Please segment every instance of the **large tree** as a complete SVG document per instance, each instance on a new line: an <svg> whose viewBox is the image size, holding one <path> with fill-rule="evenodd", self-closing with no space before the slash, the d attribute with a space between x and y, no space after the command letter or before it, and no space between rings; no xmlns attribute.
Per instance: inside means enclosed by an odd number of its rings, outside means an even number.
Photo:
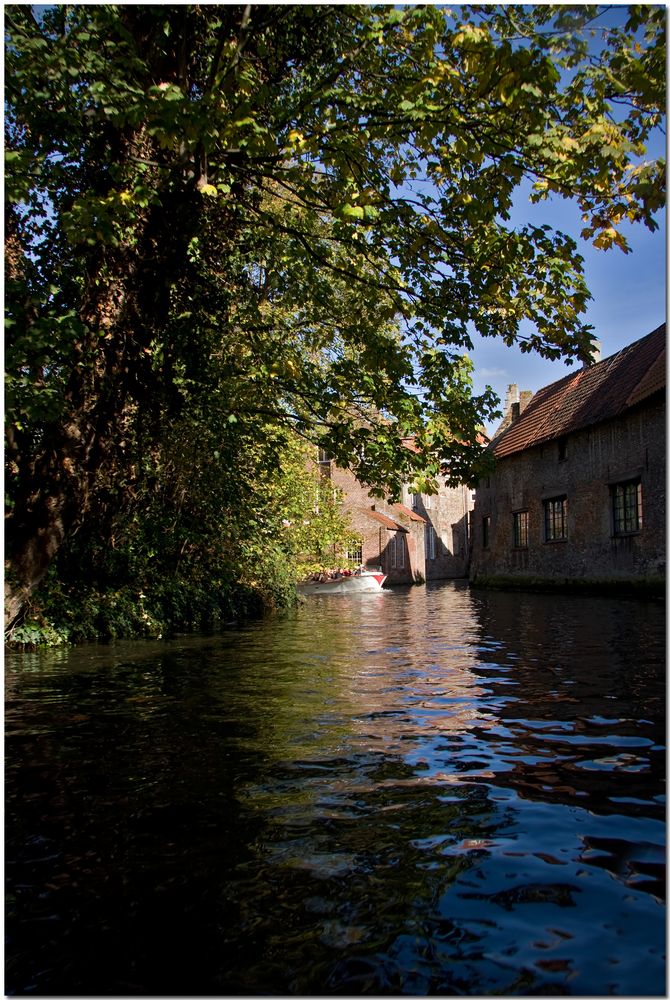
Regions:
<svg viewBox="0 0 670 1000"><path fill-rule="evenodd" d="M491 393L472 398L467 354L473 329L552 357L585 358L592 335L582 318L588 294L575 241L545 226L509 224L513 198L528 179L536 200L550 195L577 200L584 217L584 235L603 248L626 245L619 225L625 219L654 227L653 216L663 202L663 165L643 160L648 136L661 123L665 96L665 14L661 7L582 7L218 5L5 7L6 48L7 473L7 620L12 620L70 533L114 519L138 470L138 456L161 446L188 408L206 429L210 414L240 430L236 462L270 424L319 441L372 485L414 479L425 487L446 464L455 478L471 475L478 458L477 427L496 404ZM411 434L422 446L409 451L401 442Z"/></svg>

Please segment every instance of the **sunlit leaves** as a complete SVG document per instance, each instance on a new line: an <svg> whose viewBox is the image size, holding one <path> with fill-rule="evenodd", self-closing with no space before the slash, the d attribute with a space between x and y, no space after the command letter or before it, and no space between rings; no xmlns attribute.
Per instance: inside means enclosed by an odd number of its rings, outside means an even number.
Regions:
<svg viewBox="0 0 670 1000"><path fill-rule="evenodd" d="M473 399L465 359L473 330L551 357L581 358L589 347L582 262L575 242L543 225L511 225L520 197L573 200L586 238L602 249L627 249L623 227L635 221L651 227L664 199L664 165L648 159L646 145L665 112L664 11L643 4L608 12L596 6L374 5L185 5L83 5L7 8L6 133L11 279L10 385L22 425L59 436L58 417L85 441L105 432L98 448L80 446L76 461L103 454L128 465L138 427L151 427L156 448L188 407L195 414L191 431L209 438L208 419L240 446L231 450L233 475L243 468L246 448L268 460L258 441L274 428L326 443L341 464L352 463L371 486L432 479L436 459L464 478L478 461L477 424L489 418L495 403L488 392ZM410 453L401 441L412 434L422 446ZM42 392L59 403L45 408L36 401ZM85 475L87 490L98 474L91 468ZM125 447L114 444L120 426Z"/></svg>

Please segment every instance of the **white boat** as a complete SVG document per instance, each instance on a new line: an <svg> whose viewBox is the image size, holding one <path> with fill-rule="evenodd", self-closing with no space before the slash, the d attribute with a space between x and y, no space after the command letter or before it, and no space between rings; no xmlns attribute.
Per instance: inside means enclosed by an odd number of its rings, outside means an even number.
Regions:
<svg viewBox="0 0 670 1000"><path fill-rule="evenodd" d="M337 575L333 577L306 581L297 585L298 592L303 595L348 594L379 593L387 576L380 570L358 570L350 575Z"/></svg>

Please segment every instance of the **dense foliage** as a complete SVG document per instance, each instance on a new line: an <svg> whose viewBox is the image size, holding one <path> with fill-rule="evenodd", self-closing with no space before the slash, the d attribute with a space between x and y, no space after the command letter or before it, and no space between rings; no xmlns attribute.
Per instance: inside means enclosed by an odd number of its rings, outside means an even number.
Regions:
<svg viewBox="0 0 670 1000"><path fill-rule="evenodd" d="M162 587L194 607L190 587L229 603L232 592L286 593L295 546L280 531L284 521L304 523L314 503L300 488L300 516L283 508L301 483L297 441L319 442L370 484L395 491L404 479L427 491L446 464L455 480L472 478L480 458L476 430L496 406L492 393L472 397L468 353L472 329L551 357L586 358L591 348L590 331L581 318L588 297L574 240L545 226L510 226L510 209L519 185L530 180L535 200L552 195L578 200L587 237L601 247L624 246L623 219L654 226L653 215L663 202L663 165L642 160L648 135L660 123L665 99L664 8L636 5L620 9L616 27L603 27L600 8L533 7L128 5L6 6L7 524L7 620L13 623L42 579L106 595L124 587L155 596ZM421 447L409 451L401 441L412 434Z"/></svg>

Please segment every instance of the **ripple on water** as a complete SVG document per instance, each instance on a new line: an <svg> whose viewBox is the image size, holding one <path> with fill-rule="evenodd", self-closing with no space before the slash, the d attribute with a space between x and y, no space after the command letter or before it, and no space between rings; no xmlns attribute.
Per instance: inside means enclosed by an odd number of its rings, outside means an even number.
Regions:
<svg viewBox="0 0 670 1000"><path fill-rule="evenodd" d="M663 995L665 980L664 660L663 609L639 602L471 591L461 583L390 592L373 601L317 601L282 619L246 626L219 637L183 637L160 644L125 644L121 649L72 650L53 659L7 660L7 984L13 992L220 995L359 995Z"/></svg>

